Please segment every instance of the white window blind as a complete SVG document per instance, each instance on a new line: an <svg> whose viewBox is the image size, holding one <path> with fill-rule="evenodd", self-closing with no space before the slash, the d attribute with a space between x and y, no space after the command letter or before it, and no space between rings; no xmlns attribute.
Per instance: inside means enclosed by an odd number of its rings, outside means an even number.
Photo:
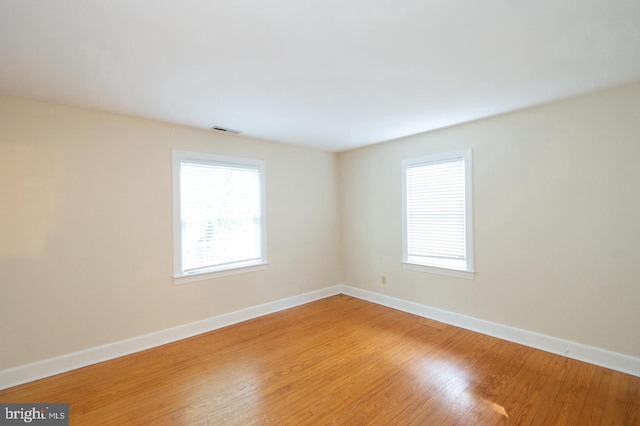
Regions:
<svg viewBox="0 0 640 426"><path fill-rule="evenodd" d="M179 203L178 210L179 220L176 224L179 242L176 270L177 276L211 272L265 263L263 236L263 204L262 167L261 162L241 159L236 163L227 157L203 156L208 158L189 158L197 155L183 156L178 159L178 193Z"/></svg>
<svg viewBox="0 0 640 426"><path fill-rule="evenodd" d="M469 254L470 228L469 205L467 197L467 160L464 153L427 158L404 163L405 195L405 262L413 264L467 271L472 270Z"/></svg>

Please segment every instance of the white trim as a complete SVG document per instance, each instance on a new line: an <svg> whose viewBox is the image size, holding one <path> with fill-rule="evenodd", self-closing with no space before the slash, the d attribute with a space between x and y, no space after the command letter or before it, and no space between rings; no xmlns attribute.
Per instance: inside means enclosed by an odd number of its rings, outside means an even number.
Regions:
<svg viewBox="0 0 640 426"><path fill-rule="evenodd" d="M461 278L472 280L474 279L474 271L469 271L450 269L411 263L412 262L401 262L403 269L408 270L430 273Z"/></svg>
<svg viewBox="0 0 640 426"><path fill-rule="evenodd" d="M210 279L266 269L269 263L267 257L267 231L266 186L266 164L264 160L225 156L207 153L177 150L173 149L172 154L172 196L173 218L173 272L174 284L179 284ZM234 166L246 166L258 170L260 177L261 252L259 261L249 267L243 266L222 267L217 269L188 274L183 271L182 264L181 196L180 189L181 167L184 160L193 162L219 165L226 164Z"/></svg>
<svg viewBox="0 0 640 426"><path fill-rule="evenodd" d="M402 261L404 269L422 272L439 274L468 279L473 279L475 270L474 266L473 209L473 154L471 149L435 154L412 159L402 160L401 165L402 227ZM441 265L420 265L410 261L408 250L407 200L407 168L415 166L448 161L462 158L464 162L465 186L465 252L465 270L456 269Z"/></svg>
<svg viewBox="0 0 640 426"><path fill-rule="evenodd" d="M338 294L343 294L362 299L367 301L502 339L640 377L640 358L508 326L483 320L417 303L345 285L337 285L326 288L247 308L179 326L84 350L0 371L0 390L137 352L214 330L254 318L294 307Z"/></svg>
<svg viewBox="0 0 640 426"><path fill-rule="evenodd" d="M183 339L258 317L294 307L317 300L339 294L342 286L334 286L247 308L159 331L92 348L0 371L0 389L4 389L46 377L105 361Z"/></svg>
<svg viewBox="0 0 640 426"><path fill-rule="evenodd" d="M574 359L640 377L640 358L542 334L480 319L393 297L345 285L340 285L341 293L378 304L480 333Z"/></svg>
<svg viewBox="0 0 640 426"><path fill-rule="evenodd" d="M260 264L238 267L231 269L227 268L222 270L183 276L173 278L174 285L180 285L182 284L200 281L216 278L232 275L258 271L267 269L269 262L261 263Z"/></svg>

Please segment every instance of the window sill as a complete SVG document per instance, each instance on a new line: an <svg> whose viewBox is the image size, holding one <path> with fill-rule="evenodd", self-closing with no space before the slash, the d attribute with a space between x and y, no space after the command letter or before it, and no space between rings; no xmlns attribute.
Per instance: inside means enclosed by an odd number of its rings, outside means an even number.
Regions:
<svg viewBox="0 0 640 426"><path fill-rule="evenodd" d="M255 264L247 266L204 272L185 275L174 276L173 281L174 285L178 285L193 282L206 280L245 273L253 272L266 269L269 264L267 261L263 263Z"/></svg>
<svg viewBox="0 0 640 426"><path fill-rule="evenodd" d="M474 279L475 271L469 271L453 269L443 268L412 263L403 261L402 263L403 269L426 273L430 273L454 277L466 279L470 280Z"/></svg>

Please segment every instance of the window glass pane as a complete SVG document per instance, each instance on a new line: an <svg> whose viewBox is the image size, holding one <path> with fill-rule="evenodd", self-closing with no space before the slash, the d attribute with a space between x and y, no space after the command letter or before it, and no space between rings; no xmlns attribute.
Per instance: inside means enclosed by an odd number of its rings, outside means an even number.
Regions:
<svg viewBox="0 0 640 426"><path fill-rule="evenodd" d="M456 269L466 269L466 234L465 165L464 156L436 161L426 161L406 166L406 234L407 261L419 264Z"/></svg>
<svg viewBox="0 0 640 426"><path fill-rule="evenodd" d="M241 166L182 161L180 185L182 229L182 269L186 273L209 268L245 263L258 262L261 257L261 189L259 168L250 166Z"/></svg>

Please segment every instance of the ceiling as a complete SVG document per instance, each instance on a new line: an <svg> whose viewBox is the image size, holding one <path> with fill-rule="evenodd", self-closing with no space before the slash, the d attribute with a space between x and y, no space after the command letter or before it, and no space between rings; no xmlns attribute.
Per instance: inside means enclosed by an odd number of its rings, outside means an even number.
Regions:
<svg viewBox="0 0 640 426"><path fill-rule="evenodd" d="M45 100L203 128L218 126L241 131L244 135L333 151L350 149L640 80L640 0L143 0L0 0L0 93Z"/></svg>

